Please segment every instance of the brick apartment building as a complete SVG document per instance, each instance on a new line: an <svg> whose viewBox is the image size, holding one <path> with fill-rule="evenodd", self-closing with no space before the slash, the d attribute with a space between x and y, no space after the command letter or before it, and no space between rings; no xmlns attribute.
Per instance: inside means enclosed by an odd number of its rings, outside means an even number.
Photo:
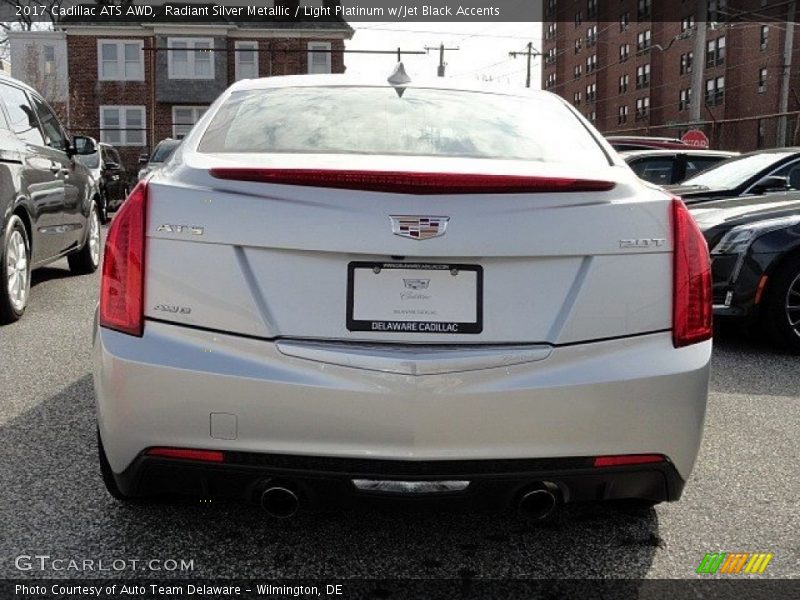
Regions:
<svg viewBox="0 0 800 600"><path fill-rule="evenodd" d="M692 69L703 68L703 95L699 127L710 137L712 147L743 151L776 146L779 127L785 127L787 144L800 144L797 112L800 108L800 44L794 43L788 107L789 114L782 121L779 117L786 31L787 2L770 5L760 0L739 2L719 0L708 1L705 52L698 60L694 55L696 6L693 1L629 0L543 0L543 55L542 86L571 102L605 134L678 136L695 126L691 119Z"/></svg>
<svg viewBox="0 0 800 600"><path fill-rule="evenodd" d="M341 21L305 23L287 21L172 23L165 22L135 23L107 20L101 23L63 20L57 32L29 32L13 34L10 39L13 75L40 89L65 117L72 133L89 135L117 147L128 169L135 171L139 155L146 153L165 137L182 138L219 94L238 79L280 75L344 72L344 41L353 37L352 27Z"/></svg>

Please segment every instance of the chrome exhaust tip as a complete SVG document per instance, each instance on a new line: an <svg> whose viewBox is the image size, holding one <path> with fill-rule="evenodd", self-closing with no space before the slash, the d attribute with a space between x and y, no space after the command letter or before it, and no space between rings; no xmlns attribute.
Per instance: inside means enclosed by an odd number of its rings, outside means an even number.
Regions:
<svg viewBox="0 0 800 600"><path fill-rule="evenodd" d="M559 488L554 484L549 482L543 482L535 484L524 491L518 501L517 507L520 513L529 518L538 521L543 521L549 518L553 513L558 503L557 493Z"/></svg>
<svg viewBox="0 0 800 600"><path fill-rule="evenodd" d="M297 512L300 504L298 496L289 488L279 485L271 485L261 493L259 502L261 506L268 515L274 518L283 519L293 517Z"/></svg>

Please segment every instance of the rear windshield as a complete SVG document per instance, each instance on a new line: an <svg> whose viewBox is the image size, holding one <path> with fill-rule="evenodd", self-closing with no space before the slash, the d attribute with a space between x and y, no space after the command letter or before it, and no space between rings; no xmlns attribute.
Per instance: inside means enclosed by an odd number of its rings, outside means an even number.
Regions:
<svg viewBox="0 0 800 600"><path fill-rule="evenodd" d="M504 159L580 163L588 166L609 164L604 152L580 121L559 101L548 96L522 97L465 91L407 88L403 91L387 87L300 87L263 90L250 90L234 93L214 116L199 145L199 151L217 153L303 153L400 155Z"/></svg>
<svg viewBox="0 0 800 600"><path fill-rule="evenodd" d="M171 155L178 146L180 142L161 142L155 149L150 159L151 162L165 162Z"/></svg>

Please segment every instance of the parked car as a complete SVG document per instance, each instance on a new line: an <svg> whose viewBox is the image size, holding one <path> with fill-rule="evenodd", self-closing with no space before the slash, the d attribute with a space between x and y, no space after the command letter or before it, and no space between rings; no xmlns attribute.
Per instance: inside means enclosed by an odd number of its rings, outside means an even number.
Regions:
<svg viewBox="0 0 800 600"><path fill-rule="evenodd" d="M81 274L96 271L100 256L100 232L97 187L88 169L76 160L76 154L95 151L93 140L80 136L70 139L53 111L39 94L29 86L7 76L0 76L0 323L14 322L22 316L28 303L32 270L66 256L72 271Z"/></svg>
<svg viewBox="0 0 800 600"><path fill-rule="evenodd" d="M182 140L167 138L157 144L151 155L143 155L140 159L140 169L138 175L138 180L142 180L149 174L162 166L171 156L174 151L180 144Z"/></svg>
<svg viewBox="0 0 800 600"><path fill-rule="evenodd" d="M800 352L800 193L792 193L712 201L697 206L692 213L704 233L711 251L712 261L714 315L739 319L766 331L776 345Z"/></svg>
<svg viewBox="0 0 800 600"><path fill-rule="evenodd" d="M735 152L686 149L684 150L642 150L621 152L622 157L640 178L658 185L667 185L679 183L728 158L739 155Z"/></svg>
<svg viewBox="0 0 800 600"><path fill-rule="evenodd" d="M128 174L117 150L114 146L104 143L95 143L97 151L90 154L75 157L89 169L99 188L99 195L98 208L100 212L101 223L107 223L109 219L109 212L116 210L125 199L129 191L129 183Z"/></svg>
<svg viewBox="0 0 800 600"><path fill-rule="evenodd" d="M715 199L764 194L770 192L786 192L800 189L800 148L778 148L747 153L728 159L709 169L686 180L680 185L667 187L670 191L682 197L687 205Z"/></svg>
<svg viewBox="0 0 800 600"><path fill-rule="evenodd" d="M644 136L606 136L607 140L612 147L619 152L648 149L693 149L694 147L677 138Z"/></svg>
<svg viewBox="0 0 800 600"><path fill-rule="evenodd" d="M380 497L452 497L494 507L515 506L533 518L544 518L561 502L631 500L645 505L678 499L692 468L702 436L711 349L711 278L706 242L682 202L638 179L613 149L562 100L549 92L462 86L446 79L414 87L400 69L388 79L362 79L341 75L265 78L234 83L194 127L171 163L137 185L111 224L107 240L94 351L101 471L109 492L120 500L170 493L251 499L275 517L288 517L300 507Z"/></svg>

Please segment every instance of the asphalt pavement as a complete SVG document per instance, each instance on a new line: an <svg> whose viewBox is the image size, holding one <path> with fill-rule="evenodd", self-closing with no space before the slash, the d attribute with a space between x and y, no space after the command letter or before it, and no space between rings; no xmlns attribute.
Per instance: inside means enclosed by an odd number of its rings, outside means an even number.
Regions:
<svg viewBox="0 0 800 600"><path fill-rule="evenodd" d="M63 261L35 273L29 308L21 322L0 328L0 577L98 577L90 570L18 570L17 557L37 554L69 560L159 559L193 561L193 572L141 572L135 576L165 577L442 578L590 577L607 578L690 578L706 552L770 552L775 555L763 576L786 578L800 576L800 357L779 353L734 331L723 331L716 341L705 435L699 459L681 500L633 516L596 506L570 508L551 525L534 525L510 515L462 511L365 509L338 513L302 513L292 520L274 521L252 506L236 504L174 504L123 505L108 496L101 482L96 455L93 389L91 377L91 333L99 275L73 277Z"/></svg>

